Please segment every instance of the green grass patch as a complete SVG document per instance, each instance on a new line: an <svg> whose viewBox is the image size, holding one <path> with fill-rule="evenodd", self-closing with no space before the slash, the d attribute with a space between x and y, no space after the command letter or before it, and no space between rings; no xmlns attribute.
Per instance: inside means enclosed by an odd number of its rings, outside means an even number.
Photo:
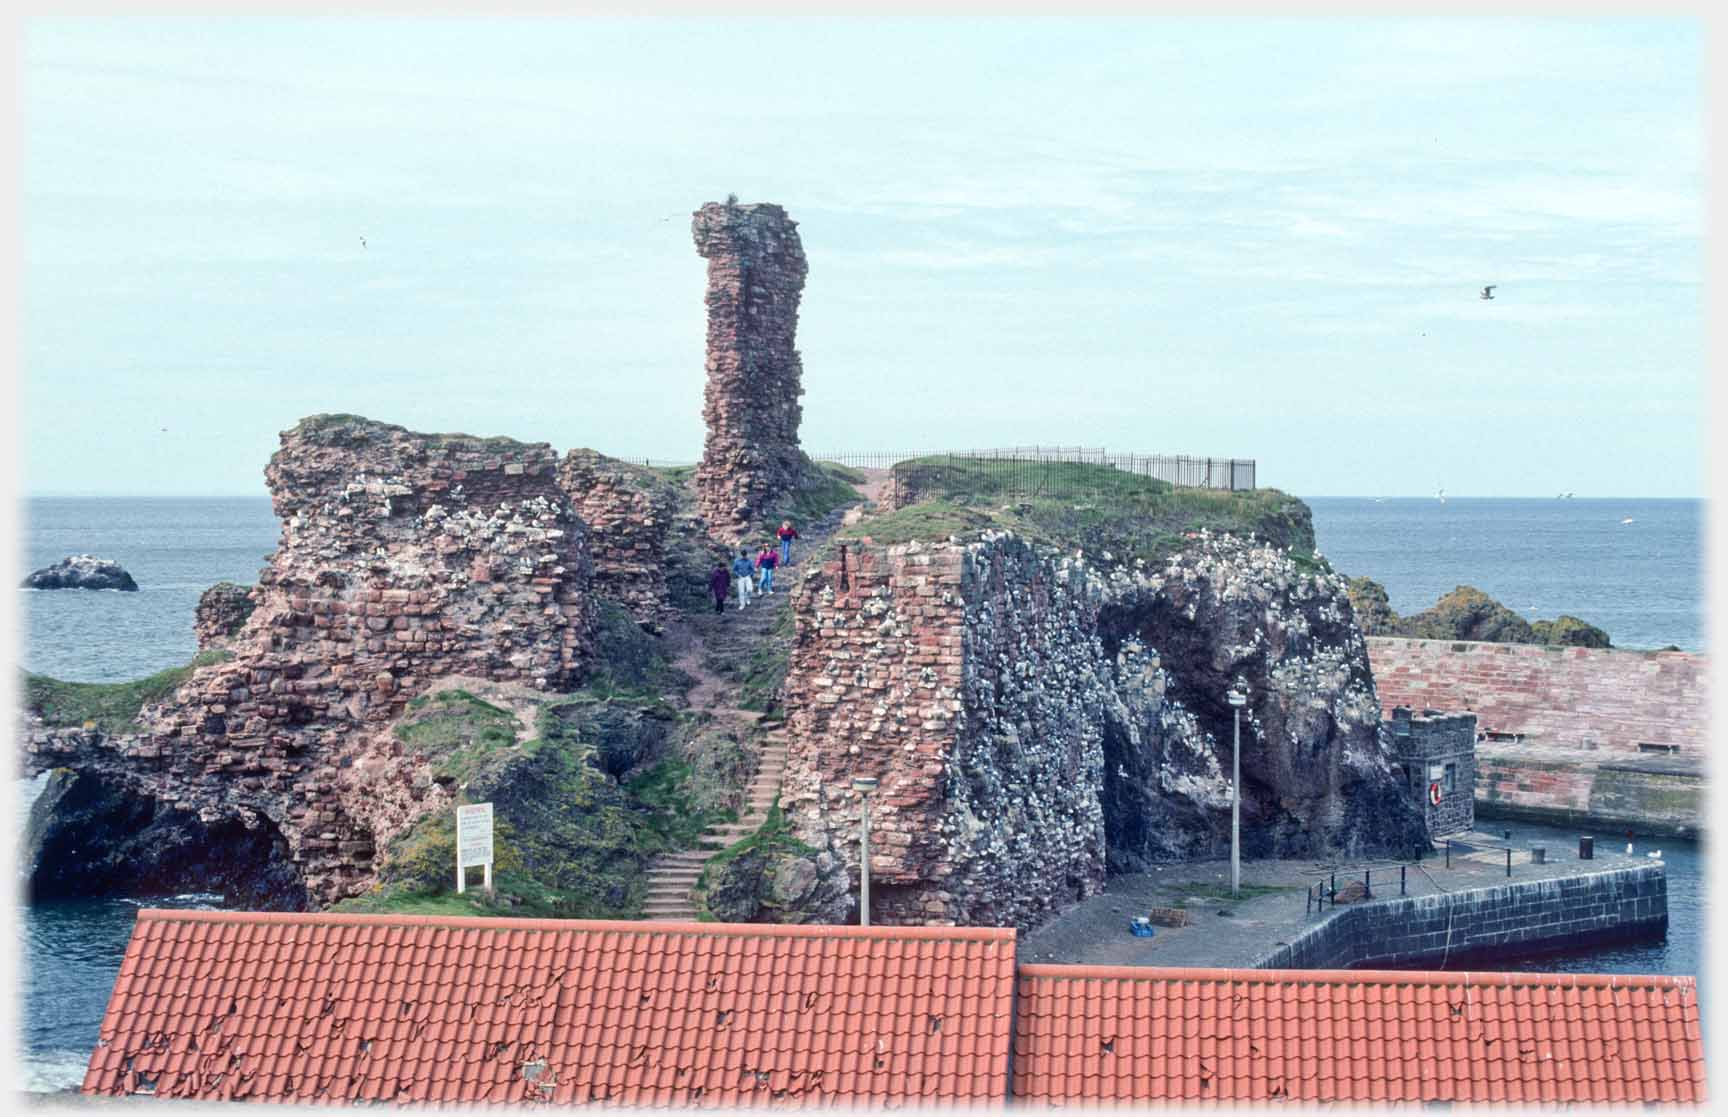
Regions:
<svg viewBox="0 0 1728 1117"><path fill-rule="evenodd" d="M1188 534L1203 531L1251 537L1304 554L1311 569L1318 571L1325 560L1316 560L1310 511L1302 501L1276 490L1229 491L1189 488L1100 465L1069 462L1034 463L941 457L908 460L895 466L896 477L917 496L917 503L849 527L841 534L886 543L966 537L986 528L1009 529L1035 542L1083 548L1094 561L1160 561L1184 547Z"/></svg>
<svg viewBox="0 0 1728 1117"><path fill-rule="evenodd" d="M47 725L59 727L93 726L108 734L122 734L136 729L135 720L146 705L163 702L199 668L233 659L231 652L213 650L200 652L187 666L167 669L138 680L113 683L88 683L66 682L42 675L23 672L23 701L26 708L41 717Z"/></svg>
<svg viewBox="0 0 1728 1117"><path fill-rule="evenodd" d="M659 849L674 850L694 848L703 832L712 824L732 821L736 818L735 811L701 811L692 801L690 790L693 766L685 760L668 759L657 764L631 780L626 786L630 794L651 810L645 824Z"/></svg>
<svg viewBox="0 0 1728 1117"><path fill-rule="evenodd" d="M431 758L434 777L466 781L488 758L517 747L521 724L513 715L458 688L421 696L411 701L404 716L394 729L396 737L409 747Z"/></svg>
<svg viewBox="0 0 1728 1117"><path fill-rule="evenodd" d="M763 822L756 831L716 854L705 863L694 890L699 903L713 872L719 870L732 861L755 850L767 852L784 852L798 856L815 854L816 850L795 838L776 797Z"/></svg>
<svg viewBox="0 0 1728 1117"><path fill-rule="evenodd" d="M747 542L752 548L766 542L778 543L775 534L783 520L790 520L794 526L801 529L826 517L837 510L862 501L862 494L854 487L864 479L858 471L842 466L814 461L805 456L803 460L803 482L760 518Z"/></svg>
<svg viewBox="0 0 1728 1117"><path fill-rule="evenodd" d="M745 667L739 687L739 706L744 709L765 713L773 703L774 696L786 678L789 667L790 648L794 632L795 622L791 609L786 609L781 612L772 625L767 642L753 651Z"/></svg>

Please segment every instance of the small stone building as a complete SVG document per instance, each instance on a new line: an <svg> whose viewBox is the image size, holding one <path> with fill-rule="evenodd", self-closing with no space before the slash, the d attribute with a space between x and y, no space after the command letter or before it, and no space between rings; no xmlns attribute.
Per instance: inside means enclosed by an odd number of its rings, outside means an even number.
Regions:
<svg viewBox="0 0 1728 1117"><path fill-rule="evenodd" d="M1474 788L1476 777L1476 715L1472 713L1448 714L1428 709L1416 716L1409 707L1397 706L1381 728L1410 794L1419 800L1424 810L1430 838L1470 831L1474 826Z"/></svg>

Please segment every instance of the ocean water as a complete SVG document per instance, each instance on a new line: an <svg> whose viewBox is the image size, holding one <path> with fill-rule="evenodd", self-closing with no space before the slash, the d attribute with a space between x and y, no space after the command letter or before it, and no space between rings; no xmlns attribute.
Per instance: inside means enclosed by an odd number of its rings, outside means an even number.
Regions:
<svg viewBox="0 0 1728 1117"><path fill-rule="evenodd" d="M226 499L37 499L26 502L24 574L47 566L75 553L89 553L118 562L139 584L139 591L20 591L25 635L22 662L26 670L68 681L103 682L130 680L185 663L197 652L192 622L200 593L220 580L252 584L277 544L278 526L267 497Z"/></svg>
<svg viewBox="0 0 1728 1117"><path fill-rule="evenodd" d="M1322 498L1311 501L1319 547L1339 570L1381 580L1400 614L1420 611L1458 584L1473 584L1529 617L1571 613L1607 629L1618 646L1703 648L1701 501L1431 501ZM277 541L277 527L266 498L214 500L66 499L30 501L27 507L26 572L82 551L119 561L140 583L140 592L20 591L26 620L22 664L29 670L75 681L122 681L183 664L196 652L191 618L199 594L218 580L252 583ZM81 1079L139 906L220 907L219 895L189 895L63 902L26 907L19 922L20 1023L27 1054L21 1085L37 1093L75 1087ZM1669 871L1670 928L1667 940L1508 963L1506 968L1590 972L1698 974L1702 967L1702 850L1694 843L1659 840ZM1554 828L1504 824L1519 841L1545 840L1554 849L1576 842L1575 833ZM25 809L42 785L40 779L15 783Z"/></svg>
<svg viewBox="0 0 1728 1117"><path fill-rule="evenodd" d="M1573 499L1387 498L1304 498L1312 510L1317 547L1336 570L1351 576L1368 576L1385 586L1392 609L1404 616L1423 611L1459 585L1472 585L1530 621L1570 614L1606 630L1615 647L1658 648L1673 645L1688 651L1706 651L1703 500L1642 500Z"/></svg>

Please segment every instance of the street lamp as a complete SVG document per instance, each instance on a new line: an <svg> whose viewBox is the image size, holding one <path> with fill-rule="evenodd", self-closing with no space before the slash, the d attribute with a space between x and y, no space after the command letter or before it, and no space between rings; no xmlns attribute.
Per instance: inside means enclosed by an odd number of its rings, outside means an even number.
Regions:
<svg viewBox="0 0 1728 1117"><path fill-rule="evenodd" d="M868 927L870 923L869 916L869 845L868 841L869 827L869 795L877 788L879 781L873 777L853 777L852 788L861 794L861 869L860 902L861 926Z"/></svg>
<svg viewBox="0 0 1728 1117"><path fill-rule="evenodd" d="M1238 897L1240 882L1240 718L1242 707L1247 703L1248 693L1246 683L1239 678L1227 693L1228 702L1233 708L1233 772L1231 789L1232 827L1231 864L1232 897Z"/></svg>

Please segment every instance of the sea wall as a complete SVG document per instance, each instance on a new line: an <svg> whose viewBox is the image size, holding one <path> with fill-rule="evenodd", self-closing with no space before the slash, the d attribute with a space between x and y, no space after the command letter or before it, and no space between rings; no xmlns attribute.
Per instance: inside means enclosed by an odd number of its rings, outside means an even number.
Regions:
<svg viewBox="0 0 1728 1117"><path fill-rule="evenodd" d="M853 544L801 583L792 601L798 621L785 689L790 740L782 805L798 839L857 870L859 802L853 778L877 778L871 809L872 917L882 921L1032 924L1101 887L1106 871L1218 855L1229 849L1232 713L1225 691L1240 676L1251 694L1241 722L1244 850L1249 857L1412 854L1426 840L1420 809L1393 774L1361 645L1339 578L1301 573L1281 550L1225 537L1201 539L1162 569L1104 569L999 532L972 543ZM811 918L845 918L845 912L811 912Z"/></svg>
<svg viewBox="0 0 1728 1117"><path fill-rule="evenodd" d="M1491 737L1514 734L1552 746L1638 753L1641 745L1676 746L1680 755L1703 756L1708 745L1708 658L1702 654L1369 637L1366 644L1382 706L1476 713L1480 730Z"/></svg>
<svg viewBox="0 0 1728 1117"><path fill-rule="evenodd" d="M1292 940L1255 961L1256 969L1329 969L1429 966L1596 945L1611 942L1660 937L1667 929L1666 871L1658 864L1424 896L1371 901L1337 909Z"/></svg>
<svg viewBox="0 0 1728 1117"><path fill-rule="evenodd" d="M1708 657L1694 653L1634 651L1370 637L1366 642L1382 704L1432 708L1450 713L1473 711L1479 721L1475 810L1484 817L1503 817L1606 830L1696 836L1705 828L1703 769L1708 744Z"/></svg>
<svg viewBox="0 0 1728 1117"><path fill-rule="evenodd" d="M1617 755L1587 750L1560 750L1511 745L1479 745L1477 760L1477 810L1485 817L1515 819L1594 830L1610 837L1628 829L1643 834L1697 838L1703 833L1706 821L1704 772L1696 759Z"/></svg>

